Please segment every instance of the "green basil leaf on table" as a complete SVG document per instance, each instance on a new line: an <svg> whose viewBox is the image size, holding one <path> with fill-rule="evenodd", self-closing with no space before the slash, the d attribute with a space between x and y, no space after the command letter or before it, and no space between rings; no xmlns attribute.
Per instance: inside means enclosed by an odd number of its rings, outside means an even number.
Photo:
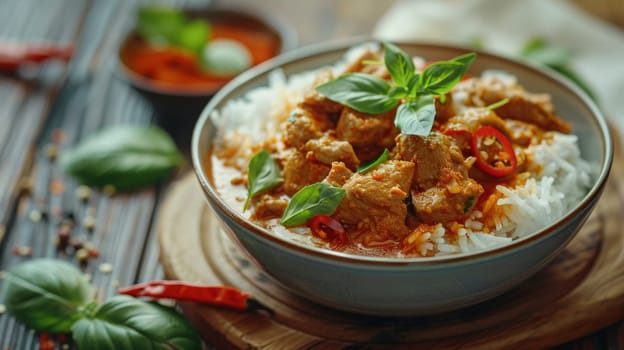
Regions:
<svg viewBox="0 0 624 350"><path fill-rule="evenodd" d="M117 350L152 349L198 350L202 348L200 339L190 324L178 313L173 309L151 302L147 302L127 296L114 296L91 313L75 323L72 328L72 337L80 349Z"/></svg>
<svg viewBox="0 0 624 350"><path fill-rule="evenodd" d="M371 114L379 114L387 112L396 106L400 100L387 96L391 89L391 85L387 82L379 78L370 75L359 73L354 73L341 76L334 80L327 82L316 87L316 91L331 100L347 106L359 112Z"/></svg>
<svg viewBox="0 0 624 350"><path fill-rule="evenodd" d="M138 10L138 31L143 38L150 42L164 44L169 44L173 43L177 40L178 32L184 25L186 21L184 13L177 9L166 7L160 7L154 6L152 7L143 7Z"/></svg>
<svg viewBox="0 0 624 350"><path fill-rule="evenodd" d="M65 170L83 184L98 187L109 185L120 191L132 190L158 183L166 179L183 162L183 158L173 141L166 132L154 126L118 126L100 132L89 137L74 148L62 153L60 159Z"/></svg>
<svg viewBox="0 0 624 350"><path fill-rule="evenodd" d="M435 117L436 110L434 100L432 96L424 96L415 101L412 101L401 104L398 109L395 118L395 126L400 129L402 134L411 135L426 136L430 133Z"/></svg>
<svg viewBox="0 0 624 350"><path fill-rule="evenodd" d="M278 185L282 182L282 176L281 171L275 160L271 157L270 153L265 150L261 150L253 156L248 165L248 193L243 210L247 210L252 197L258 194L268 191Z"/></svg>
<svg viewBox="0 0 624 350"><path fill-rule="evenodd" d="M384 61L394 83L400 87L407 87L409 82L415 73L415 67L412 58L406 53L396 46L390 43L383 43L384 51Z"/></svg>
<svg viewBox="0 0 624 350"><path fill-rule="evenodd" d="M293 195L285 210L281 219L281 223L285 226L293 226L305 224L312 217L318 215L329 215L333 214L342 201L346 193L344 189L335 187L325 183L316 183L303 188Z"/></svg>
<svg viewBox="0 0 624 350"><path fill-rule="evenodd" d="M92 289L80 271L71 264L59 260L49 259L38 259L25 262L16 266L9 271L4 281L4 302L9 312L19 321L28 327L40 331L55 333L68 333L75 322L82 317L82 307L92 299Z"/></svg>
<svg viewBox="0 0 624 350"><path fill-rule="evenodd" d="M380 164L386 161L389 157L389 153L388 149L384 149L384 150L380 156L376 159L366 164L362 165L358 167L358 173L364 174L365 173L373 169L379 165Z"/></svg>

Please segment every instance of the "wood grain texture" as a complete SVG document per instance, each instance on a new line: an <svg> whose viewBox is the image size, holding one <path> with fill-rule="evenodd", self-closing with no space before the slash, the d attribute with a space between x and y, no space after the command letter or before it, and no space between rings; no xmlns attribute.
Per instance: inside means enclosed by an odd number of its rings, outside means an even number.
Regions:
<svg viewBox="0 0 624 350"><path fill-rule="evenodd" d="M181 304L185 314L200 331L207 341L225 348L337 349L356 345L384 349L432 348L441 349L507 349L552 347L598 330L624 318L624 240L621 236L619 216L624 207L624 187L621 180L624 173L624 161L618 146L614 167L603 196L586 224L555 261L528 281L500 297L466 309L434 316L413 318L382 318L345 313L320 306L290 294L258 269L224 231L205 202L194 175L187 176L172 187L161 208L157 225L161 248L161 261L168 278L212 284L232 285L248 292L275 311L273 316L232 311L189 303Z"/></svg>

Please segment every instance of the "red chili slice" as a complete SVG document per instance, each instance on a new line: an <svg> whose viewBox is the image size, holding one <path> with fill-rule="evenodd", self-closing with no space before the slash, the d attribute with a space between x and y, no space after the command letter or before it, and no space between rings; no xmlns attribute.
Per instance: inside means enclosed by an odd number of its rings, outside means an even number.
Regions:
<svg viewBox="0 0 624 350"><path fill-rule="evenodd" d="M330 248L336 250L345 246L347 242L347 236L343 226L340 222L326 215L316 215L309 220L308 223L313 235L325 241L330 243Z"/></svg>
<svg viewBox="0 0 624 350"><path fill-rule="evenodd" d="M488 126L481 126L472 136L471 143L473 154L476 158L476 164L482 171L491 176L500 177L506 176L512 174L516 169L517 165L517 161L513 147L509 139L504 134L494 127Z"/></svg>

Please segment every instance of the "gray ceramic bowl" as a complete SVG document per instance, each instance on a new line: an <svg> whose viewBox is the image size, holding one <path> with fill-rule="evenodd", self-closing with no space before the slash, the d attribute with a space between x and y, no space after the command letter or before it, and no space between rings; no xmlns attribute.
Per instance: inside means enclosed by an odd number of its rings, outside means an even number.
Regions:
<svg viewBox="0 0 624 350"><path fill-rule="evenodd" d="M427 258L393 258L356 256L304 245L278 237L246 219L238 212L227 205L217 193L203 165L207 157L216 131L210 116L213 111L221 109L227 102L241 96L255 87L266 85L268 73L279 67L289 74L333 64L356 42L350 41L307 48L278 57L239 76L218 93L208 104L195 127L192 143L193 166L207 200L223 222L226 229L254 259L264 271L292 292L326 306L359 313L392 316L426 315L456 309L480 302L505 292L533 275L555 257L574 236L586 220L599 198L611 166L613 154L612 142L605 119L589 98L573 85L546 71L511 59L481 52L471 68L473 74L488 69L500 69L514 74L529 91L547 92L551 94L556 110L570 123L578 137L583 158L594 161L600 168L591 188L584 198L562 218L539 231L514 241L508 245L482 252ZM466 48L460 48L427 44L398 44L409 53L433 60L450 58L466 52Z"/></svg>

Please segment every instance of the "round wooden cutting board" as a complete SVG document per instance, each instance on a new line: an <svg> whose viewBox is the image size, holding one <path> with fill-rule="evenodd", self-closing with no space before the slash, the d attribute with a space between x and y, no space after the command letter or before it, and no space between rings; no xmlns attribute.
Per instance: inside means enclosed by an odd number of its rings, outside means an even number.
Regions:
<svg viewBox="0 0 624 350"><path fill-rule="evenodd" d="M251 349L353 349L361 348L404 349L422 348L427 349L531 349L549 347L578 338L624 318L624 239L621 233L621 218L624 206L624 161L618 149L611 175L602 197L590 218L570 244L550 265L526 282L509 292L494 299L466 309L434 316L411 318L385 318L346 313L320 306L290 294L269 278L231 241L206 203L194 175L188 175L173 186L160 211L157 227L161 248L161 259L167 278L208 284L229 285L242 289L274 311L272 315L265 312L242 312L192 303L181 303L181 309L208 343L218 348Z"/></svg>

